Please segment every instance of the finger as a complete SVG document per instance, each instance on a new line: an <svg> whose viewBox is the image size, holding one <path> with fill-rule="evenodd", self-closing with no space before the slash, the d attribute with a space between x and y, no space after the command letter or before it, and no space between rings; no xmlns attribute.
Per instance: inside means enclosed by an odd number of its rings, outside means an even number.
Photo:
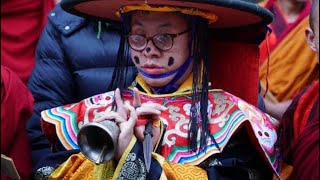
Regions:
<svg viewBox="0 0 320 180"><path fill-rule="evenodd" d="M99 117L93 120L96 122L99 122L105 120L113 120L117 122L124 122L125 120L121 115L120 117L119 113L113 111L106 113Z"/></svg>
<svg viewBox="0 0 320 180"><path fill-rule="evenodd" d="M119 114L123 116L124 119L127 119L127 114L124 108L124 105L122 100L121 95L119 88L118 87L115 91L115 99L117 106L117 112L119 112Z"/></svg>
<svg viewBox="0 0 320 180"><path fill-rule="evenodd" d="M138 89L135 87L133 89L133 106L136 108L141 106L140 94Z"/></svg>
<svg viewBox="0 0 320 180"><path fill-rule="evenodd" d="M138 116L134 108L135 107L133 107L129 105L125 105L125 107L129 112L128 126L133 127L135 124L138 118Z"/></svg>
<svg viewBox="0 0 320 180"><path fill-rule="evenodd" d="M167 108L159 104L155 103L143 103L142 106L136 109L138 116L140 115L144 115L151 114L160 115L161 113L161 111L163 111L167 110Z"/></svg>
<svg viewBox="0 0 320 180"><path fill-rule="evenodd" d="M120 90L118 87L115 91L115 100L117 104L117 106L122 106L123 108L123 102L121 96Z"/></svg>
<svg viewBox="0 0 320 180"><path fill-rule="evenodd" d="M136 108L137 114L138 116L143 115L160 115L161 113L162 112L158 110L150 107L141 107L137 109Z"/></svg>
<svg viewBox="0 0 320 180"><path fill-rule="evenodd" d="M143 107L151 107L158 110L162 111L166 111L168 108L160 104L156 103L144 103L140 106Z"/></svg>
<svg viewBox="0 0 320 180"><path fill-rule="evenodd" d="M115 122L120 123L128 121L127 120L123 118L124 117L119 114L114 114L116 115L113 115Z"/></svg>

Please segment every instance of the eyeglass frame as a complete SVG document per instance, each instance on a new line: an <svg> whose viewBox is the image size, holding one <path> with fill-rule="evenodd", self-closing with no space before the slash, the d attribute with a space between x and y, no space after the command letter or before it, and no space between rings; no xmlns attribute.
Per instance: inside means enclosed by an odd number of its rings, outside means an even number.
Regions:
<svg viewBox="0 0 320 180"><path fill-rule="evenodd" d="M147 37L143 35L137 34L133 34L129 33L126 37L129 45L133 50L141 52L145 50L147 46L149 41L151 40L155 47L160 50L164 51L168 51L168 50L172 49L174 43L174 39L179 36L191 31L191 29L189 28L184 31L179 33L169 33L157 34L153 35L155 36ZM154 44L154 37L155 37L160 35L169 35L169 37L170 37L172 41L171 46L170 48L166 49L159 48L156 44L155 42ZM146 39L146 42L144 47L140 49L133 48L130 43L129 38L130 36L134 35L140 36Z"/></svg>

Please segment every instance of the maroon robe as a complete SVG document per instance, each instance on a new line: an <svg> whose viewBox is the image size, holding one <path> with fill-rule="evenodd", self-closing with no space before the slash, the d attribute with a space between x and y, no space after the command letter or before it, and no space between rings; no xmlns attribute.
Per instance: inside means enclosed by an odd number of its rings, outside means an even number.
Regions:
<svg viewBox="0 0 320 180"><path fill-rule="evenodd" d="M1 64L9 68L19 76L26 85L34 65L35 61L35 50L38 40L43 29L47 21L47 15L53 8L55 4L53 0L1 0Z"/></svg>
<svg viewBox="0 0 320 180"><path fill-rule="evenodd" d="M31 171L31 153L27 135L26 124L27 120L31 117L33 109L33 99L32 95L16 74L8 68L1 66L1 153L7 156L12 158L14 162L19 174L22 179L28 179L29 175ZM8 178L1 176L1 180Z"/></svg>
<svg viewBox="0 0 320 180"><path fill-rule="evenodd" d="M293 166L293 170L291 175L291 179L319 179L319 79L309 87L297 95L282 118L282 124L280 128L280 141L281 147L285 162Z"/></svg>

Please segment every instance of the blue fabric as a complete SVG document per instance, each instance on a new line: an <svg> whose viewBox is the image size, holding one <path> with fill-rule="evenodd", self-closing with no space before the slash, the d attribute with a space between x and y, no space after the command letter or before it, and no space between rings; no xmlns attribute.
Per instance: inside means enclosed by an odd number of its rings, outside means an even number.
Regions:
<svg viewBox="0 0 320 180"><path fill-rule="evenodd" d="M61 9L59 3L48 15L48 22L39 40L36 51L36 63L29 81L28 86L32 93L35 101L34 112L27 124L27 128L32 150L33 167L44 156L53 152L41 129L40 120L40 111L58 106L77 102L93 95L109 91L108 87L111 81L113 70L116 64L117 54L120 40L120 36L116 29L118 28L114 23L107 27L104 21L101 24L101 32L99 38L97 36L99 28L98 21L84 19L67 13ZM127 86L135 79L136 71L130 59L130 68L127 77Z"/></svg>

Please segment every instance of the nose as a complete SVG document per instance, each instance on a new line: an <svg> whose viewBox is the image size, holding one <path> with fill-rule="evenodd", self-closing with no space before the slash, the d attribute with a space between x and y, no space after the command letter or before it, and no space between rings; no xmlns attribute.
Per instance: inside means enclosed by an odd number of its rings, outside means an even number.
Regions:
<svg viewBox="0 0 320 180"><path fill-rule="evenodd" d="M152 40L149 40L147 43L147 45L145 49L144 49L142 53L145 55L143 56L150 57L160 57L161 53L161 52L154 44Z"/></svg>

